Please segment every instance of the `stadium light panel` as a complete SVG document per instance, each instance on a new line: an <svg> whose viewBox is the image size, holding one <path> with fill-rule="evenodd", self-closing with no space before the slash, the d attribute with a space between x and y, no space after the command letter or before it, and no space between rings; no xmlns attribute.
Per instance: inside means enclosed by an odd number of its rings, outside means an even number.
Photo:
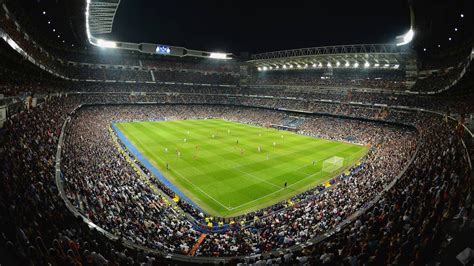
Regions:
<svg viewBox="0 0 474 266"><path fill-rule="evenodd" d="M454 32L455 30L457 33L458 29L459 28L454 28Z"/></svg>
<svg viewBox="0 0 474 266"><path fill-rule="evenodd" d="M307 68L308 66L308 64L305 64L304 68Z"/></svg>
<svg viewBox="0 0 474 266"><path fill-rule="evenodd" d="M104 40L102 39L97 39L97 45L101 47L108 48L116 48L117 46L116 42Z"/></svg>
<svg viewBox="0 0 474 266"><path fill-rule="evenodd" d="M389 64L385 64L384 67L384 68L388 68L389 66Z"/></svg>
<svg viewBox="0 0 474 266"><path fill-rule="evenodd" d="M269 69L270 70L272 70L274 68L270 66Z"/></svg>
<svg viewBox="0 0 474 266"><path fill-rule="evenodd" d="M427 49L425 48L423 48L423 51L427 51Z"/></svg>
<svg viewBox="0 0 474 266"><path fill-rule="evenodd" d="M258 67L258 71L262 71L262 68L260 67Z"/></svg>
<svg viewBox="0 0 474 266"><path fill-rule="evenodd" d="M275 69L279 69L279 66L276 66Z"/></svg>
<svg viewBox="0 0 474 266"><path fill-rule="evenodd" d="M312 67L313 65L313 68L315 68L317 67L316 63L313 63Z"/></svg>
<svg viewBox="0 0 474 266"><path fill-rule="evenodd" d="M227 56L227 54L223 53L210 53L209 58L218 59L230 59Z"/></svg>
<svg viewBox="0 0 474 266"><path fill-rule="evenodd" d="M301 65L297 65L297 68L302 68Z"/></svg>
<svg viewBox="0 0 474 266"><path fill-rule="evenodd" d="M448 40L451 41L452 39L453 38L449 37Z"/></svg>
<svg viewBox="0 0 474 266"><path fill-rule="evenodd" d="M295 66L291 65L290 64L290 68L293 68Z"/></svg>
<svg viewBox="0 0 474 266"><path fill-rule="evenodd" d="M460 14L460 17L463 18L464 18L464 14Z"/></svg>
<svg viewBox="0 0 474 266"><path fill-rule="evenodd" d="M393 67L394 69L398 69L399 68L399 64L395 64Z"/></svg>
<svg viewBox="0 0 474 266"><path fill-rule="evenodd" d="M355 67L353 68L358 68L359 67L359 63L357 62L356 63L355 62L353 66Z"/></svg>
<svg viewBox="0 0 474 266"><path fill-rule="evenodd" d="M48 24L51 24L50 20L49 22L48 20Z"/></svg>
<svg viewBox="0 0 474 266"><path fill-rule="evenodd" d="M397 36L397 39L401 39L403 40L395 45L400 46L405 45L409 43L413 40L414 36L414 31L415 30L411 29L405 34L400 36Z"/></svg>
<svg viewBox="0 0 474 266"><path fill-rule="evenodd" d="M380 66L380 65L381 64L378 63L374 64L374 68L375 66L376 68Z"/></svg>
<svg viewBox="0 0 474 266"><path fill-rule="evenodd" d="M263 68L263 71L269 70L268 69L265 65Z"/></svg>
<svg viewBox="0 0 474 266"><path fill-rule="evenodd" d="M329 68L333 67L332 66L332 65L329 61L327 64L328 69Z"/></svg>
<svg viewBox="0 0 474 266"><path fill-rule="evenodd" d="M338 60L336 63L337 68L338 67L340 66L340 62Z"/></svg>
<svg viewBox="0 0 474 266"><path fill-rule="evenodd" d="M288 67L285 65L283 65L283 69L286 69Z"/></svg>
<svg viewBox="0 0 474 266"><path fill-rule="evenodd" d="M367 60L364 65L365 68L369 68L370 66L370 64Z"/></svg>
<svg viewBox="0 0 474 266"><path fill-rule="evenodd" d="M43 11L42 14L45 15L46 15L46 11Z"/></svg>
<svg viewBox="0 0 474 266"><path fill-rule="evenodd" d="M346 67L350 67L350 65L349 61L346 61L345 66Z"/></svg>
<svg viewBox="0 0 474 266"><path fill-rule="evenodd" d="M322 67L322 63L320 62L318 65L318 67L322 68L320 67Z"/></svg>

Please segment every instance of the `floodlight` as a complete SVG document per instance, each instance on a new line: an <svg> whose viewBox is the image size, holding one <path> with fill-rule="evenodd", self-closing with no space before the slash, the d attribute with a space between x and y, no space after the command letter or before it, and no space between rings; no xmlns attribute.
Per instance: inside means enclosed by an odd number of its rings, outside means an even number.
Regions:
<svg viewBox="0 0 474 266"><path fill-rule="evenodd" d="M285 65L283 65L283 69L286 69L288 67Z"/></svg>
<svg viewBox="0 0 474 266"><path fill-rule="evenodd" d="M274 68L270 66L269 69L272 70Z"/></svg>
<svg viewBox="0 0 474 266"><path fill-rule="evenodd" d="M115 48L117 47L117 43L112 41L109 41L101 39L97 39L97 46L103 47L106 48Z"/></svg>
<svg viewBox="0 0 474 266"><path fill-rule="evenodd" d="M51 24L50 20L49 22L48 20L48 24Z"/></svg>
<svg viewBox="0 0 474 266"><path fill-rule="evenodd" d="M379 63L375 63L374 66L375 68L376 66L376 68L380 66L380 64Z"/></svg>
<svg viewBox="0 0 474 266"><path fill-rule="evenodd" d="M293 68L294 66L290 64L290 68Z"/></svg>
<svg viewBox="0 0 474 266"><path fill-rule="evenodd" d="M370 64L367 60L364 65L365 69L366 68L370 67Z"/></svg>
<svg viewBox="0 0 474 266"><path fill-rule="evenodd" d="M46 13L46 11L43 11L42 14L45 15Z"/></svg>
<svg viewBox="0 0 474 266"><path fill-rule="evenodd" d="M268 69L265 65L263 68L264 72L265 71Z"/></svg>
<svg viewBox="0 0 474 266"><path fill-rule="evenodd" d="M262 68L260 67L258 67L258 71L262 71Z"/></svg>
<svg viewBox="0 0 474 266"><path fill-rule="evenodd" d="M332 66L332 65L329 61L327 64L328 69L329 68L333 67Z"/></svg>
<svg viewBox="0 0 474 266"><path fill-rule="evenodd" d="M464 18L464 14L460 14L460 17L463 18Z"/></svg>
<svg viewBox="0 0 474 266"><path fill-rule="evenodd" d="M274 67L277 69L279 69L279 66Z"/></svg>
<svg viewBox="0 0 474 266"><path fill-rule="evenodd" d="M384 68L388 68L389 66L389 64L385 64L384 67Z"/></svg>
<svg viewBox="0 0 474 266"><path fill-rule="evenodd" d="M338 60L336 63L337 68L338 67L340 66L340 62Z"/></svg>
<svg viewBox="0 0 474 266"><path fill-rule="evenodd" d="M399 64L395 64L393 67L394 69L398 69L399 68Z"/></svg>
<svg viewBox="0 0 474 266"><path fill-rule="evenodd" d="M301 67L298 63L297 68L301 68Z"/></svg>
<svg viewBox="0 0 474 266"><path fill-rule="evenodd" d="M423 48L423 51L427 51L427 49L425 48Z"/></svg>
<svg viewBox="0 0 474 266"><path fill-rule="evenodd" d="M414 33L413 29L410 29L406 34L399 36L395 37L398 39L402 39L402 41L401 42L396 44L398 46L406 45L412 41L414 37Z"/></svg>
<svg viewBox="0 0 474 266"><path fill-rule="evenodd" d="M305 64L304 68L307 68L308 66L308 64Z"/></svg>
<svg viewBox="0 0 474 266"><path fill-rule="evenodd" d="M359 63L357 62L356 63L355 62L353 66L355 67L353 68L358 68L359 67Z"/></svg>
<svg viewBox="0 0 474 266"><path fill-rule="evenodd" d="M223 53L210 53L209 58L218 59L230 59L227 56L227 54Z"/></svg>
<svg viewBox="0 0 474 266"><path fill-rule="evenodd" d="M451 41L452 39L453 38L449 37L448 40Z"/></svg>
<svg viewBox="0 0 474 266"><path fill-rule="evenodd" d="M454 29L457 33L458 29L458 28L454 28Z"/></svg>
<svg viewBox="0 0 474 266"><path fill-rule="evenodd" d="M346 61L345 66L345 67L349 67L350 65L349 61Z"/></svg>
<svg viewBox="0 0 474 266"><path fill-rule="evenodd" d="M313 63L312 67L313 65L313 68L316 68L317 64L316 66L316 63Z"/></svg>
<svg viewBox="0 0 474 266"><path fill-rule="evenodd" d="M319 61L318 67L322 67L322 63L320 62Z"/></svg>

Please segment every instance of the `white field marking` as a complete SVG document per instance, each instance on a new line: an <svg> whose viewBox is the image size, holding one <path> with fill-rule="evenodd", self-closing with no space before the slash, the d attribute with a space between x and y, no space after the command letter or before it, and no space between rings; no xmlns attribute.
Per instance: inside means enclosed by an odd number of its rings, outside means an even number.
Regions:
<svg viewBox="0 0 474 266"><path fill-rule="evenodd" d="M234 207L231 207L230 210L233 210L249 204L264 198L277 193L283 190L285 190L285 188L281 188L281 189L270 193L261 197L245 203ZM322 171L318 171L305 177L294 183L286 187L289 188L300 182L317 174L321 172Z"/></svg>
<svg viewBox="0 0 474 266"><path fill-rule="evenodd" d="M219 201L211 196L193 183L188 179L181 174L174 170L175 174L176 172L180 177L184 179L189 183L195 188L197 189L209 198L211 199L229 211L236 209L249 204L267 197L277 193L285 189L281 187L262 179L255 177L261 181L268 183L281 189L274 191L256 199L250 201L234 207L228 207L223 204ZM299 183L304 180L313 176L321 172L322 171L318 171L305 177L290 185L286 187L289 188ZM248 175L254 176L252 174L233 168L233 169ZM192 165L190 166L203 174L204 174L201 170ZM163 162L161 158L157 157L161 162ZM137 140L140 144L144 143L140 142L137 138Z"/></svg>
<svg viewBox="0 0 474 266"><path fill-rule="evenodd" d="M182 175L175 170L172 171L177 174L182 178L192 185L195 188L211 199L217 203L221 206L228 210L231 210L219 201L214 198L197 186L193 183L187 178ZM167 164L159 157L154 157L160 160L161 162ZM191 165L194 168L202 173L202 171ZM136 139L142 146L143 144L139 141L141 140Z"/></svg>

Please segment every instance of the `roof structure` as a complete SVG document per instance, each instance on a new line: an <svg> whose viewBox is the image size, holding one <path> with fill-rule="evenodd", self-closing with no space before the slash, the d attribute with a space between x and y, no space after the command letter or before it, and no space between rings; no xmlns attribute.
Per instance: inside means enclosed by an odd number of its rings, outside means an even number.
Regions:
<svg viewBox="0 0 474 266"><path fill-rule="evenodd" d="M99 34L104 34L111 33L115 15L121 0L87 0L86 15L87 15L86 19L87 21L89 33L93 36Z"/></svg>
<svg viewBox="0 0 474 266"><path fill-rule="evenodd" d="M416 57L414 51L405 47L396 46L395 44L356 44L354 45L346 45L317 47L277 51L252 55L251 60L247 62L259 68L276 69L313 66L316 67L328 66L333 67L348 67L369 65L372 66L399 65L404 63L409 59L413 59Z"/></svg>

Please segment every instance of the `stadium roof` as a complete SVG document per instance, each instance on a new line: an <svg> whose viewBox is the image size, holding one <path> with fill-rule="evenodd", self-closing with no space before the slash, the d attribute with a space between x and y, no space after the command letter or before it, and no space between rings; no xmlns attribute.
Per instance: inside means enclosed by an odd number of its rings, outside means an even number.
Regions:
<svg viewBox="0 0 474 266"><path fill-rule="evenodd" d="M388 67L394 65L399 65L405 62L408 58L413 58L414 54L412 50L405 47L397 46L393 44L357 44L355 45L349 45L331 46L296 49L271 52L252 55L252 59L248 63L260 68L273 69L296 68L319 67L359 67L367 66Z"/></svg>

